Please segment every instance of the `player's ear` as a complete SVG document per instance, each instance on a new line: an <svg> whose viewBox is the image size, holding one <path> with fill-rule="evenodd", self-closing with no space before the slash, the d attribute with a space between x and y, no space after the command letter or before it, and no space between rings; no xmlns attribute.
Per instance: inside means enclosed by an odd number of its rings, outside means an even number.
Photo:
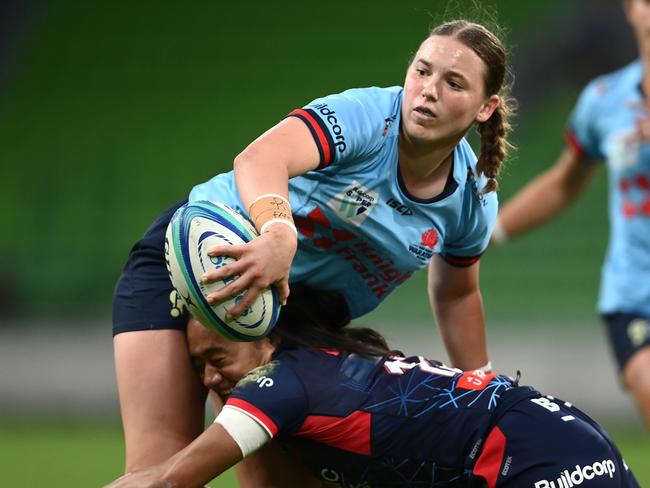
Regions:
<svg viewBox="0 0 650 488"><path fill-rule="evenodd" d="M486 122L492 115L500 103L500 97L495 94L489 97L483 104L480 109L476 117L476 122L481 123Z"/></svg>
<svg viewBox="0 0 650 488"><path fill-rule="evenodd" d="M254 343L264 359L265 364L271 361L272 356L280 342L278 338L273 339L269 337L265 337L261 339L254 342Z"/></svg>

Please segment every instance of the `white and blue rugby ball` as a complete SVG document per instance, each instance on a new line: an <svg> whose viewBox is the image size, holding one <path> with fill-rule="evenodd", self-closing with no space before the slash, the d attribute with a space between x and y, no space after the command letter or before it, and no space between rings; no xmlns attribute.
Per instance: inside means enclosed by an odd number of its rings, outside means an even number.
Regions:
<svg viewBox="0 0 650 488"><path fill-rule="evenodd" d="M221 289L237 277L231 277L209 284L201 284L201 277L205 272L213 270L235 260L229 256L215 257L207 255L208 250L218 245L230 244L235 245L247 243L259 234L247 219L234 210L223 204L209 201L194 201L181 206L174 214L167 228L165 246L167 265L171 281L190 313L204 325L230 339L240 341L254 341L268 334L276 323L281 306L275 289L271 286L264 290L251 307L238 317L226 319L227 310L234 306L243 296L244 292L214 305L209 304L206 297L210 294Z"/></svg>

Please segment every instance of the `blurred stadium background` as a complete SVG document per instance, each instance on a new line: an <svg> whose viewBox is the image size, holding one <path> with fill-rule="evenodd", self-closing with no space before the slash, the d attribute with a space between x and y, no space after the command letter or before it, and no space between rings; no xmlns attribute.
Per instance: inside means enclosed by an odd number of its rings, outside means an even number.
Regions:
<svg viewBox="0 0 650 488"><path fill-rule="evenodd" d="M144 1L6 0L0 4L0 302L0 453L4 486L97 486L120 474L123 453L112 359L110 305L113 286L130 247L161 209L186 196L191 186L229 168L236 152L287 113L318 96L357 86L401 84L408 60L429 28L449 10L449 3L435 0L295 2ZM503 248L489 250L482 262L482 287L489 323L490 345L495 366L506 373L523 370L523 381L576 402L611 429L643 485L650 485L650 441L616 377L594 306L607 231L604 171L578 204L559 220ZM499 23L507 29L520 108L513 138L519 149L502 177L500 199L504 201L534 174L551 164L563 145L563 124L582 85L595 75L619 67L636 57L635 45L618 0L548 0L544 2L486 0L481 3L496 10ZM359 322L379 327L397 348L445 357L428 310L423 272L404 285L378 310ZM211 486L236 486L231 478Z"/></svg>

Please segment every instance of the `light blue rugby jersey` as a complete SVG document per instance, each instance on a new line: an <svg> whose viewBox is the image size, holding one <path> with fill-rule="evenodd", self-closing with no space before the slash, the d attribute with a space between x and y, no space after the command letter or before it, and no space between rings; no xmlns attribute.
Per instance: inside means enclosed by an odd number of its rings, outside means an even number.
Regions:
<svg viewBox="0 0 650 488"><path fill-rule="evenodd" d="M569 122L567 140L590 161L605 160L608 169L610 234L608 249L603 267L598 308L601 313L623 312L640 313L650 316L650 143L639 144L634 138L636 120L644 115L644 97L640 87L643 69L641 62L637 61L617 71L597 78L587 85L580 97Z"/></svg>
<svg viewBox="0 0 650 488"><path fill-rule="evenodd" d="M405 281L415 271L426 266L437 252L450 263L459 266L467 266L476 262L487 247L497 212L496 193L480 194L486 180L475 174L476 158L468 142L463 139L455 149L453 171L442 194L435 199L423 200L411 196L402 183L398 165L398 141L402 95L402 87L381 88L373 87L350 90L315 100L302 109L295 110L288 115L301 119L311 131L321 156L320 168L289 180L290 200L299 235L299 248L292 266L290 282L303 282L315 288L338 291L345 296L352 317L358 317L372 310L398 285ZM233 172L216 176L192 189L189 200L221 200L246 215L235 185Z"/></svg>

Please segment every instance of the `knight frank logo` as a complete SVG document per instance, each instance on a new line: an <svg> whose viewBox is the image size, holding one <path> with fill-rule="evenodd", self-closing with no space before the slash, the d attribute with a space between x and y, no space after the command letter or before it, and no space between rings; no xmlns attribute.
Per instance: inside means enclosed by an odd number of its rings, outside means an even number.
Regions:
<svg viewBox="0 0 650 488"><path fill-rule="evenodd" d="M371 190L365 187L356 181L354 182L328 202L328 206L338 214L343 219L359 227L370 213L376 204L378 195L377 192Z"/></svg>

